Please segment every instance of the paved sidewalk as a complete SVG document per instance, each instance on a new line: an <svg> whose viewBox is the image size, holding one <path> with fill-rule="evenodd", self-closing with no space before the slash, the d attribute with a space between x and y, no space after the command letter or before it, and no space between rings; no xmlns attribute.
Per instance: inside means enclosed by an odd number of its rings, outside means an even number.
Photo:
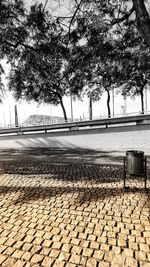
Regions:
<svg viewBox="0 0 150 267"><path fill-rule="evenodd" d="M111 164L88 164L89 155L86 153L83 161L79 160L77 153L72 153L72 159L64 155L64 160L60 161L59 157L63 158L63 153L53 155L53 161L49 161L50 151L48 157L44 154L38 157L38 153L29 156L28 153L20 158L18 153L17 157L10 160L11 156L3 151L5 162L3 165L5 173L0 175L0 266L21 266L48 267L52 266L71 267L79 266L96 267L114 266L145 267L150 266L150 184L148 180L148 191L143 191L143 179L132 179L127 181L130 188L128 192L124 192L123 187L123 168L118 157L119 165ZM97 156L93 153L93 159L95 160Z"/></svg>

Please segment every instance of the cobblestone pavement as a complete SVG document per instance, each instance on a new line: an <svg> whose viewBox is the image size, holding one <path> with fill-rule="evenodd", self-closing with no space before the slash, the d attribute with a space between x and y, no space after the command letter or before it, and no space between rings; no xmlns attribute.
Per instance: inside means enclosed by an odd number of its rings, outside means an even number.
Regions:
<svg viewBox="0 0 150 267"><path fill-rule="evenodd" d="M123 170L121 165L116 166L92 164L56 163L57 164L40 161L31 161L26 159L25 161L11 161L7 160L3 165L5 173L0 175L0 266L12 267L21 266L48 267L52 266L71 267L80 266L95 267L120 266L137 267L150 266L150 183L148 180L148 190L144 192L143 185L143 179L126 179L130 188L127 192L123 190Z"/></svg>
<svg viewBox="0 0 150 267"><path fill-rule="evenodd" d="M38 148L40 149L34 148L17 150L13 149L0 149L0 160L12 160L27 160L31 159L32 161L35 160L49 161L52 163L65 163L69 164L73 162L77 164L77 163L81 164L103 164L109 163L114 164L118 163L117 164L121 161L120 156L125 156L125 152L123 151L98 151L86 149L69 149L71 150L63 149L58 149Z"/></svg>

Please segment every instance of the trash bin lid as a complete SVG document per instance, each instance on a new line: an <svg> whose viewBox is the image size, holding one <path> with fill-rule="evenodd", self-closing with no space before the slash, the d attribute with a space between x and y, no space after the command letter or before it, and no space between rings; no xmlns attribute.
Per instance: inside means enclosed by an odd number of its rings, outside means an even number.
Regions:
<svg viewBox="0 0 150 267"><path fill-rule="evenodd" d="M130 150L126 151L126 154L144 154L144 152L139 150Z"/></svg>

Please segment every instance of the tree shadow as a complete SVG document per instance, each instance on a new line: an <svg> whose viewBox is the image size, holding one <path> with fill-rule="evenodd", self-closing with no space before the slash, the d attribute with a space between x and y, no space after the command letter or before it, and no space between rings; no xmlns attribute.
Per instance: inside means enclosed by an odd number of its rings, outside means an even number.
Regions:
<svg viewBox="0 0 150 267"><path fill-rule="evenodd" d="M46 147L48 148L37 148L15 149L0 149L0 157L1 161L14 161L29 160L29 159L33 161L37 160L38 161L46 161L50 163L64 163L68 164L72 163L95 164L101 164L105 163L112 164L122 164L123 162L123 156L120 155L120 151L114 150L107 151L101 150L98 151L90 149L87 149L75 147L69 149L67 148L52 148Z"/></svg>
<svg viewBox="0 0 150 267"><path fill-rule="evenodd" d="M87 188L82 186L52 186L52 185L49 187L45 187L41 186L37 187L5 186L0 186L0 196L4 194L11 193L16 193L17 198L16 199L11 201L12 204L25 203L32 201L40 200L40 201L48 199L49 200L54 197L60 197L64 198L65 196L70 197L69 202L68 200L70 207L72 204L77 206L76 207L80 206L84 203L91 201L97 201L105 199L111 197L116 197L124 195L124 190L122 186L118 187L116 185L112 185L110 186L106 185L100 188L101 187L91 187ZM148 189L146 193L143 188L140 188L132 187L125 193L141 193L145 194L145 193L149 195L150 191L150 189ZM75 194L74 198L73 194ZM63 203L63 198L62 201Z"/></svg>
<svg viewBox="0 0 150 267"><path fill-rule="evenodd" d="M33 161L29 160L15 160L13 161L4 161L3 164L3 168L5 173L12 174L21 174L25 175L42 174L48 174L55 179L64 180L93 180L101 182L111 182L122 179L123 177L123 163L122 165L96 164L71 163L69 164L65 162L59 163L60 162L52 163L46 161L34 160Z"/></svg>

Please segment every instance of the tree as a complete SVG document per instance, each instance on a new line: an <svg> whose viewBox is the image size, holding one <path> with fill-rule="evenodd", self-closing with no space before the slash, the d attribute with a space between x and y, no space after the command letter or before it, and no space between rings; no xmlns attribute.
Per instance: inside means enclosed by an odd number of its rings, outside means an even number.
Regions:
<svg viewBox="0 0 150 267"><path fill-rule="evenodd" d="M25 9L21 17L15 17L13 27L10 25L9 16L4 23L5 29L7 25L10 33L10 42L9 37L6 33L1 44L1 51L4 52L5 44L7 44L7 48L4 55L6 56L11 65L11 71L9 77L9 89L13 91L15 96L17 99L22 98L28 100L33 99L38 102L43 102L56 104L60 104L62 108L65 120L67 121L67 117L62 98L69 93L68 80L64 71L67 63L67 58L69 55L69 50L67 47L67 40L63 28L54 20L49 12L44 11L43 4L31 6L29 14ZM12 33L13 30L18 32L14 38ZM20 37L21 31L23 32L23 37Z"/></svg>
<svg viewBox="0 0 150 267"><path fill-rule="evenodd" d="M24 36L24 35L22 31L22 24L20 24L20 18L23 16L24 12L23 2L18 0L19 1L13 1L1 0L0 3L0 89L1 93L0 94L0 98L2 98L4 94L4 86L2 80L2 75L4 75L4 69L2 65L2 60L12 56L12 51L13 51L16 44L17 43L14 43L18 35L18 40L22 38L23 40Z"/></svg>
<svg viewBox="0 0 150 267"><path fill-rule="evenodd" d="M48 34L46 31L46 39L42 38L33 46L32 44L33 51L25 47L20 55L20 57L15 64L12 65L12 67L9 78L10 80L9 86L10 90L13 90L17 99L22 98L28 100L34 99L36 101L40 103L43 102L47 103L60 104L62 108L65 120L67 120L67 115L63 103L62 97L67 94L67 83L64 75L65 57L66 52L65 49L61 43L60 37L57 30L55 33L55 24Z"/></svg>
<svg viewBox="0 0 150 267"><path fill-rule="evenodd" d="M129 96L133 97L137 95L140 95L141 99L141 112L144 113L144 88L150 84L150 56L145 45L140 45L140 49L139 46L133 49L128 51L128 57L124 57L122 61L122 67L124 71L122 76L121 74L119 85L122 85L121 90L122 95L125 96Z"/></svg>
<svg viewBox="0 0 150 267"><path fill-rule="evenodd" d="M133 1L133 6L128 0L124 1L119 0L117 1L83 0L76 0L72 13L69 17L58 17L54 20L49 12L45 8L47 1L44 6L42 4L32 6L29 12L25 9L22 1L18 0L6 1L2 0L0 9L2 19L0 23L0 54L1 58L5 56L11 64L12 68L10 76L10 88L14 90L15 94L18 98L34 99L37 101L43 101L57 104L60 103L63 110L65 119L67 119L62 101L62 97L70 92L78 96L82 93L82 90L88 86L93 87L93 96L96 100L101 94L103 89L107 87L108 99L109 95L108 87L114 86L118 79L116 73L120 73L121 65L119 59L120 55L127 54L128 47L132 47L133 43L130 34L128 38L128 30L131 24L134 27L140 18L137 14L143 10L145 15L149 15L144 0ZM141 41L142 38L137 34L137 38L133 38L135 43ZM114 62L119 62L119 68L117 69ZM145 17L149 27L149 20L148 16ZM124 45L124 38L128 41ZM146 27L142 23L141 28ZM145 30L143 35L145 37Z"/></svg>
<svg viewBox="0 0 150 267"><path fill-rule="evenodd" d="M133 4L133 7L136 13L136 19L137 27L143 38L144 38L145 42L149 48L150 50L150 17L147 6L148 2L149 1L143 0L132 0Z"/></svg>
<svg viewBox="0 0 150 267"><path fill-rule="evenodd" d="M66 37L66 33L57 20L55 20L42 4L32 5L29 11L25 9L21 0L15 0L13 1L2 1L1 6L3 11L1 15L3 19L0 23L0 33L1 37L0 46L0 52L1 58L6 58L11 65L11 69L9 77L9 89L14 92L14 94L17 99L22 98L28 100L32 99L40 103L43 102L56 104L60 104L62 108L65 120L67 121L67 117L63 101L63 96L68 95L70 91L69 84L69 79L66 75L65 69L67 65L67 61L70 54L68 46L68 38Z"/></svg>
<svg viewBox="0 0 150 267"><path fill-rule="evenodd" d="M118 0L116 1L112 0L108 1L106 0L100 1L102 0L79 0L81 1L74 0L74 5L72 5L72 16L69 16L68 19L70 18L69 30L71 33L71 28L74 27L74 26L76 19L79 15L83 17L86 15L89 16L95 16L98 10L98 16L100 17L100 21L103 23L105 20L105 23L111 27L115 25L119 25L123 22L128 23L128 21L132 19L137 28L145 42L149 48L150 50L150 6L148 0L124 0L126 1Z"/></svg>
<svg viewBox="0 0 150 267"><path fill-rule="evenodd" d="M11 0L13 1L5 0L1 0L0 3L0 19L1 17L0 24L0 59L6 58L6 56L8 60L11 60L13 53L16 49L20 45L24 43L27 36L27 33L26 28L24 23L25 15L25 11L24 7L23 2L22 0Z"/></svg>
<svg viewBox="0 0 150 267"><path fill-rule="evenodd" d="M132 95L140 94L142 105L142 112L144 112L143 90L148 81L148 74L147 68L149 68L147 60L149 61L149 52L146 48L146 44L148 43L148 39L145 39L146 43L144 44L142 39L137 30L137 26L144 30L145 26L149 28L148 21L149 21L148 12L144 1L133 1L133 5L128 1L92 1L91 0L76 2L75 9L69 26L70 35L70 42L79 46L81 45L82 41L85 43L86 48L89 52L90 58L92 54L92 65L87 58L87 51L84 56L81 57L84 58L84 65L88 65L91 70L90 83L98 83L101 87L100 91L98 86L93 92L98 93L98 90L101 94L103 88L105 89L108 95L107 103L108 109L108 116L110 116L110 108L109 104L111 87L123 85L123 89L122 94ZM145 18L143 18L144 23L142 24L141 17L136 14L143 11L142 16L145 14ZM146 59L143 63L142 56L140 58L139 53L144 54ZM85 71L85 68L81 67L81 71ZM143 37L148 37L143 34ZM123 70L123 75L120 74ZM147 25L143 25L147 22ZM125 66L123 67L124 63L125 61Z"/></svg>
<svg viewBox="0 0 150 267"><path fill-rule="evenodd" d="M110 26L110 19L113 20L115 11L119 6L115 6L113 10L111 5L105 12L101 1L100 4L102 9L96 6L94 10L91 8L90 3L87 9L80 15L80 10L78 16L76 17L76 21L72 30L69 35L70 44L72 47L72 56L69 63L69 68L72 66L76 66L76 71L74 71L74 75L72 81L72 88L74 88L75 92L82 92L83 89L88 87L85 92L89 95L89 91L92 95L93 100L99 100L103 92L106 91L107 93L107 101L108 117L112 116L111 115L110 106L110 92L114 87L116 83L118 69L117 71L116 62L119 56L119 50L121 46L122 36L120 28L118 25L115 25L113 29ZM109 14L109 20L108 17L108 13ZM107 15L107 19L105 18Z"/></svg>

